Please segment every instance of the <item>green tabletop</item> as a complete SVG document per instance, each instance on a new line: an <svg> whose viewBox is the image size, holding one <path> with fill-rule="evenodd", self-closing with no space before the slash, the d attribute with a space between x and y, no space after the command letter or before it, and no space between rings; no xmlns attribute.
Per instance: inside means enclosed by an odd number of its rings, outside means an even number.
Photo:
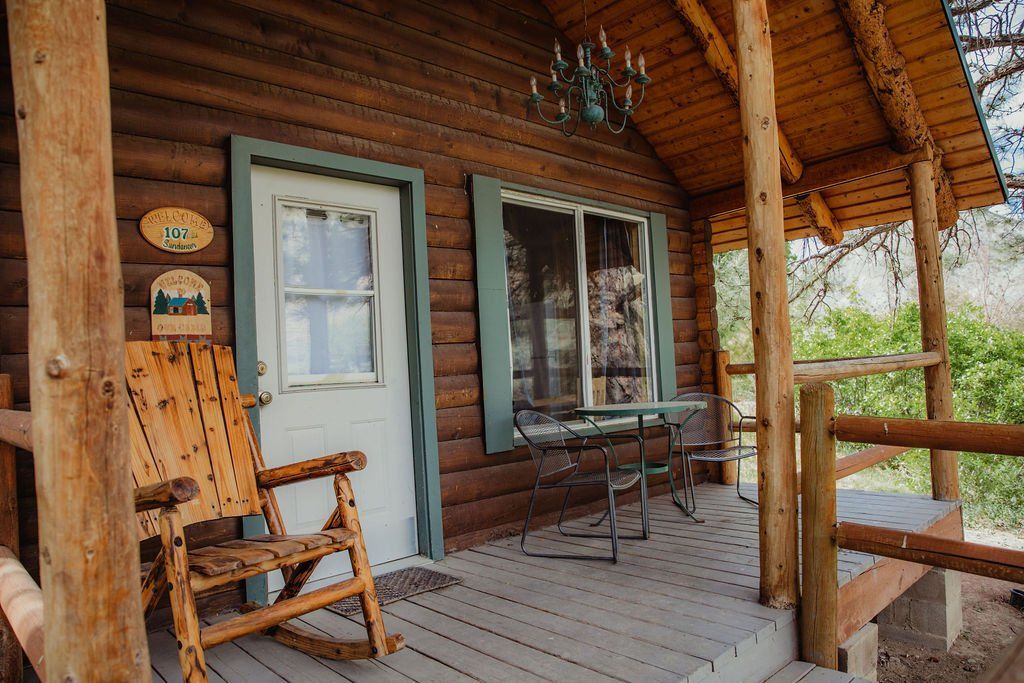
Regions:
<svg viewBox="0 0 1024 683"><path fill-rule="evenodd" d="M594 416L632 416L653 415L702 409L706 407L706 403L702 401L660 401L656 402L614 404L598 406L580 407L573 410L579 415Z"/></svg>

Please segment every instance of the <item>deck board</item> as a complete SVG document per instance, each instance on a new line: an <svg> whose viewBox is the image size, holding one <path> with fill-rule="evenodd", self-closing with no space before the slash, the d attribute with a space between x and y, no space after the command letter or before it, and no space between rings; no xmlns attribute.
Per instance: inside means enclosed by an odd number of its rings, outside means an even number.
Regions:
<svg viewBox="0 0 1024 683"><path fill-rule="evenodd" d="M619 563L536 558L522 554L519 537L505 538L451 555L436 566L463 579L463 584L413 597L383 608L388 629L405 634L407 649L378 661L338 662L309 657L264 637L253 636L208 651L211 680L241 681L431 681L683 681L712 683L769 679L774 683L847 683L851 676L797 662L795 612L769 609L758 603L758 541L756 508L737 498L734 488L707 484L697 487L699 525L683 515L666 495L651 500L651 540L621 539ZM943 518L957 505L924 497L839 489L837 505L840 519L921 531ZM549 552L603 553L609 551L606 539L565 537L550 528L531 533L528 547ZM299 619L305 626L331 636L351 638L365 634L357 620L322 610ZM178 680L174 637L163 631L151 635L155 680ZM871 555L841 551L837 580L841 586L871 568L879 559ZM619 510L620 533L635 536L641 528L638 503ZM588 525L597 515L565 524L573 532L602 530ZM743 493L756 497L752 486Z"/></svg>

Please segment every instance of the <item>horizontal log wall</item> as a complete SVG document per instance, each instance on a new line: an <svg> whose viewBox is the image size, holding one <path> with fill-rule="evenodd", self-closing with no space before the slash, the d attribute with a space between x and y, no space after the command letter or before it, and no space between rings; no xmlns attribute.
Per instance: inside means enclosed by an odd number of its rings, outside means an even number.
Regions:
<svg viewBox="0 0 1024 683"><path fill-rule="evenodd" d="M113 0L108 6L117 215L125 285L125 314L129 339L149 337L148 286L159 273L178 266L193 269L211 282L215 340L228 345L234 341L228 137L238 134L420 168L425 172L436 406L446 536L450 547L471 543L522 520L534 474L524 450L490 456L484 455L470 198L465 191L467 174L482 173L508 181L667 214L677 386L693 390L702 384L701 364L709 365L707 332L714 311L696 301L695 263L685 199L674 178L638 133L583 132L571 139L525 115L529 75L546 75L555 31L540 2L524 0L515 3L427 0L306 0L284 3L273 0ZM0 90L0 371L12 374L16 403L27 408L27 280L19 204L17 144L7 64L1 64L9 84ZM164 205L181 205L202 212L214 224L214 243L199 253L174 256L151 247L139 235L136 222L147 210ZM37 561L31 460L25 455L20 460L23 554L29 567ZM236 521L226 520L192 532L194 544L214 542L239 532ZM88 305L88 292L69 293L69 305ZM555 500L543 497L540 512L552 510ZM710 253L700 238L702 260ZM580 504L594 498L580 491ZM664 436L654 445L664 451ZM637 457L627 449L623 460Z"/></svg>

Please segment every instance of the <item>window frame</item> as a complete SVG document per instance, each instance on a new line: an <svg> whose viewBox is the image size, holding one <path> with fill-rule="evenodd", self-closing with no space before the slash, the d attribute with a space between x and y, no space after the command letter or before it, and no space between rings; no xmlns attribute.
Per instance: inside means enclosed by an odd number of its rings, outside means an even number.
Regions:
<svg viewBox="0 0 1024 683"><path fill-rule="evenodd" d="M487 176L472 175L473 216L476 244L477 285L485 451L489 454L507 451L523 442L514 432L512 405L512 360L503 218L503 203L506 197L536 206L569 209L575 213L577 258L583 248L583 214L589 213L643 223L646 229L641 229L645 280L645 294L649 297L648 320L649 373L654 400L666 400L675 396L676 386L673 329L669 280L666 222L664 214L644 211L532 187L503 182ZM602 426L613 430L634 428L635 420L606 421ZM591 380L584 385L585 402L592 403L592 374L587 362L586 376ZM589 324L581 325L581 348L589 349ZM581 292L586 292L585 267L578 270Z"/></svg>
<svg viewBox="0 0 1024 683"><path fill-rule="evenodd" d="M640 270L644 276L643 295L647 312L645 323L647 354L647 375L650 386L650 397L646 400L652 400L659 395L658 386L654 317L654 293L652 289L652 270L650 248L650 217L640 212L621 211L529 193L504 186L501 190L502 210L507 203L544 209L552 209L574 216L574 241L576 261L577 311L578 332L577 337L577 349L580 360L581 383L583 406L594 405L594 379L592 363L586 362L591 352L589 297L589 287L586 270L585 216L589 215L617 219L639 225ZM506 298L508 274L506 260L503 264L505 270ZM635 422L632 418L618 422ZM610 419L605 424L614 423Z"/></svg>

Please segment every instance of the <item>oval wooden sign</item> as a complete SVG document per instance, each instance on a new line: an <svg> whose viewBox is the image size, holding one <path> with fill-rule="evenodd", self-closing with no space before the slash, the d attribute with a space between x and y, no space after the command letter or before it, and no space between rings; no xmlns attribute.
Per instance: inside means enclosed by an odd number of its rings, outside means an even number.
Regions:
<svg viewBox="0 0 1024 683"><path fill-rule="evenodd" d="M209 245L213 238L213 228L209 220L197 212L183 207L161 207L148 212L140 219L139 228L142 235L147 242L164 251L174 253L190 253L198 251Z"/></svg>

